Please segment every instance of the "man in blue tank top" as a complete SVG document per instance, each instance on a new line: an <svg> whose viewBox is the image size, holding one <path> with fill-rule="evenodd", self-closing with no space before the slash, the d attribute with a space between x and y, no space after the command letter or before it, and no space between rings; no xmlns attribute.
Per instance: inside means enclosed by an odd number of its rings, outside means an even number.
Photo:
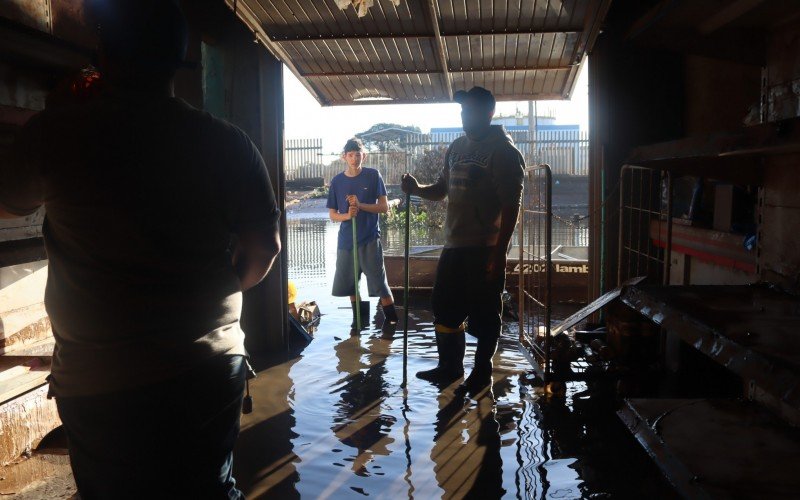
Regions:
<svg viewBox="0 0 800 500"><path fill-rule="evenodd" d="M353 328L355 328L356 306L354 274L352 221L355 217L357 234L357 248L359 260L359 277L362 272L366 275L369 297L379 297L386 321L393 325L398 321L391 292L389 288L384 267L379 224L379 214L388 212L387 191L378 170L361 166L367 155L363 144L357 137L347 141L342 156L347 165L346 170L333 178L330 185L327 207L332 221L341 223L338 238L337 260L332 293L336 297L350 296L353 313Z"/></svg>

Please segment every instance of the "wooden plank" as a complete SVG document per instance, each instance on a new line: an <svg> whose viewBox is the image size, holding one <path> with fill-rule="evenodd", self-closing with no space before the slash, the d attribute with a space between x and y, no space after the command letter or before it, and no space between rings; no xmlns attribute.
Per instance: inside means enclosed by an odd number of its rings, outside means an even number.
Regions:
<svg viewBox="0 0 800 500"><path fill-rule="evenodd" d="M41 209L31 216L9 219L0 219L0 242L4 242L37 238L42 236L42 226L44 219L44 209Z"/></svg>
<svg viewBox="0 0 800 500"><path fill-rule="evenodd" d="M26 264L21 264L8 268L0 268L0 314L25 308L43 302L48 269L43 261Z"/></svg>
<svg viewBox="0 0 800 500"><path fill-rule="evenodd" d="M0 404L8 401L46 383L46 379L50 372L50 358L44 357L14 356L0 356Z"/></svg>
<svg viewBox="0 0 800 500"><path fill-rule="evenodd" d="M43 302L39 302L22 308L0 312L0 345L3 349L10 350L11 346L16 344L20 345L23 343L41 340L50 334L50 324L46 310Z"/></svg>
<svg viewBox="0 0 800 500"><path fill-rule="evenodd" d="M48 386L39 384L41 387L14 399L0 406L0 464L5 465L20 458L23 452L36 448L41 440L46 435L61 424L54 399L47 399ZM43 374L48 372L37 372Z"/></svg>

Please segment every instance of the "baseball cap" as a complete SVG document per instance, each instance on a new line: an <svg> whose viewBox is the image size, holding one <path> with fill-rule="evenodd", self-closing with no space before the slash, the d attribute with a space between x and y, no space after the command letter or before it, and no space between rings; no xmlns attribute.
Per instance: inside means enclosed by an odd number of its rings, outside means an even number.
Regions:
<svg viewBox="0 0 800 500"><path fill-rule="evenodd" d="M495 108L496 100L492 93L483 87L476 86L468 91L460 90L454 93L453 97L453 101L463 105L467 102L471 102L485 107L491 109Z"/></svg>

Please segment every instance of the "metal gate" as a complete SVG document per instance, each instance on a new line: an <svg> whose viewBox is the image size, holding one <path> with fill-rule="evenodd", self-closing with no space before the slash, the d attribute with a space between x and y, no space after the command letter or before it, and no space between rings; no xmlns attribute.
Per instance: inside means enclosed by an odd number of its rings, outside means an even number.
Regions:
<svg viewBox="0 0 800 500"><path fill-rule="evenodd" d="M526 168L522 204L518 229L518 273L519 343L522 351L546 382L550 379L552 369L549 356L550 348L550 339L552 267L551 256L552 248L552 175L550 166L546 164Z"/></svg>
<svg viewBox="0 0 800 500"><path fill-rule="evenodd" d="M668 173L653 169L625 164L620 171L620 190L617 286L629 279L640 276L646 276L648 282L655 284L668 284L670 268L669 252L671 248L672 226L667 215L672 212L672 188L671 177Z"/></svg>

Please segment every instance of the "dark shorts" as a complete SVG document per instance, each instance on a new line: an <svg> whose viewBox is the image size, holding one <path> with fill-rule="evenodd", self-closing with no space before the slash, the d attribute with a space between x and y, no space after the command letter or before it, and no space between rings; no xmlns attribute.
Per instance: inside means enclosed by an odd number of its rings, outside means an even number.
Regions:
<svg viewBox="0 0 800 500"><path fill-rule="evenodd" d="M370 297L386 297L391 295L385 272L381 240L379 238L358 247L359 263L360 272L366 276L368 292ZM337 254L336 269L333 284L332 295L338 297L351 296L355 295L353 254L351 250L338 249Z"/></svg>
<svg viewBox="0 0 800 500"><path fill-rule="evenodd" d="M502 293L504 286L504 276L493 282L487 281L486 272L488 258L493 247L466 247L462 248L444 248L439 261L432 297L432 304L435 324L455 329L468 319L468 333L476 337L498 338L500 334L502 307Z"/></svg>
<svg viewBox="0 0 800 500"><path fill-rule="evenodd" d="M81 498L86 500L112 498L119 499L165 498L230 499L245 498L237 488L231 473L233 447L238 435L246 371L243 356L216 356L174 379L122 392L83 397L56 398L57 407L67 435L71 465Z"/></svg>

